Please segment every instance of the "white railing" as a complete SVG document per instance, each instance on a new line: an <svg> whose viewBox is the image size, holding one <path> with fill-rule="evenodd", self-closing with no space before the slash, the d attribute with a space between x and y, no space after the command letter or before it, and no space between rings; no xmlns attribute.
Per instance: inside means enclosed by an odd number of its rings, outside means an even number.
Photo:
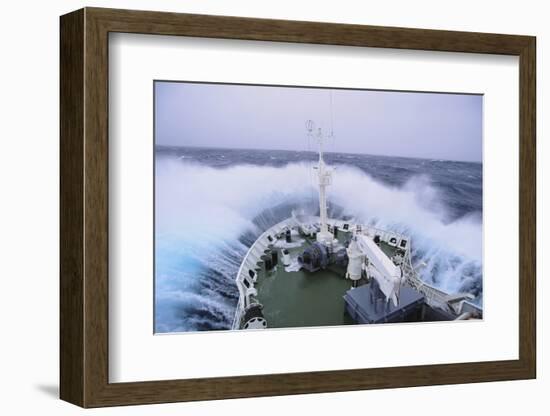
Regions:
<svg viewBox="0 0 550 416"><path fill-rule="evenodd" d="M482 316L482 309L470 302L464 300L470 298L468 294L462 293L451 295L426 283L419 277L417 272L412 266L410 254L410 250L408 250L402 266L403 273L408 283L416 290L423 294L427 303L433 307L438 307L448 311L459 315L462 314L465 304L478 315ZM455 300L464 301L456 305L452 304Z"/></svg>
<svg viewBox="0 0 550 416"><path fill-rule="evenodd" d="M254 287L254 282L248 273L248 270L252 270L256 273L255 269L264 254L266 249L272 245L276 238L276 235L295 225L295 218L288 218L271 227L263 233L259 237L248 250L240 267L237 274L236 282L239 292L239 299L232 325L232 329L239 329L242 315L244 311L248 306L247 301L248 301L247 292L249 289ZM245 278L249 286L247 287L244 282ZM270 235L273 240L269 240Z"/></svg>
<svg viewBox="0 0 550 416"><path fill-rule="evenodd" d="M404 259L401 265L404 277L407 283L422 294L429 305L453 311L458 314L462 311L453 309L449 303L449 295L443 291L432 286L421 280L411 262L411 241L409 237L402 234L373 227L342 220L329 220L328 222L331 227L337 226L340 230L345 231L344 225L349 224L347 231L356 231L360 228L362 234L372 237L378 235L382 241L389 243L392 238L396 239L395 247L399 247L402 240L407 240ZM248 271L253 270L256 274L256 269L266 249L270 247L276 239L276 235L293 227L300 226L300 222L296 218L292 217L278 223L262 233L249 249L245 256L236 276L236 282L239 292L239 299L232 325L232 329L239 329L242 315L248 306L249 298L247 291L254 288L255 281L249 276ZM308 217L309 223L319 223L319 217ZM475 305L467 302L469 306L481 314L481 309ZM246 278L248 288L244 283ZM272 241L268 240L271 235Z"/></svg>

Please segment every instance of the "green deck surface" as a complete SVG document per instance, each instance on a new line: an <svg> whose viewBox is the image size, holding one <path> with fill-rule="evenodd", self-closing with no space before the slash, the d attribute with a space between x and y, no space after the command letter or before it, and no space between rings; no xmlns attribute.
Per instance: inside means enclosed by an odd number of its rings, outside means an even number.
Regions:
<svg viewBox="0 0 550 416"><path fill-rule="evenodd" d="M295 272L284 272L284 266L279 265L277 272L265 277L257 287L259 300L264 306L263 312L270 328L340 325L353 323L344 313L344 304L343 295L351 286L351 281L332 271L326 270L310 273L301 271Z"/></svg>
<svg viewBox="0 0 550 416"><path fill-rule="evenodd" d="M346 269L332 266L329 268L312 273L304 271L286 272L279 255L279 263L273 271L266 273L261 271L256 287L258 294L258 301L264 306L263 313L269 328L277 328L345 325L354 323L345 312L344 293L352 287L352 281L344 278ZM386 254L393 255L395 248L382 243L381 247ZM294 255L303 251L303 247L288 250Z"/></svg>

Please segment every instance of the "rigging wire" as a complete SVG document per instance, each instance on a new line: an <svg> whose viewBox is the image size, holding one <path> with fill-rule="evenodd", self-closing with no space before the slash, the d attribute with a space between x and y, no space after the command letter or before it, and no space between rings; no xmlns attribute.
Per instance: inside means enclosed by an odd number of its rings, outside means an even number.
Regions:
<svg viewBox="0 0 550 416"><path fill-rule="evenodd" d="M334 115L333 110L334 112L333 99L333 90L330 90L330 132L331 144L334 152L336 148L335 144L334 127Z"/></svg>
<svg viewBox="0 0 550 416"><path fill-rule="evenodd" d="M333 92L334 91L330 90L330 134L332 138L334 136L333 125Z"/></svg>
<svg viewBox="0 0 550 416"><path fill-rule="evenodd" d="M314 201L315 195L314 196L315 191L313 173L313 167L314 161L310 160L308 164L306 158L306 165L308 172L309 185L310 191L311 201ZM312 136L308 133L306 137L307 143L307 156L308 158L312 151L311 148L311 140ZM306 204L309 205L309 203Z"/></svg>
<svg viewBox="0 0 550 416"><path fill-rule="evenodd" d="M330 93L330 98L329 102L330 106L329 112L330 110L330 146L333 153L336 153L336 148L334 132L334 115L333 110L334 112L333 97L333 91L331 88ZM328 198L327 199L327 210L330 210L330 204ZM334 165L332 168L334 171L336 168Z"/></svg>

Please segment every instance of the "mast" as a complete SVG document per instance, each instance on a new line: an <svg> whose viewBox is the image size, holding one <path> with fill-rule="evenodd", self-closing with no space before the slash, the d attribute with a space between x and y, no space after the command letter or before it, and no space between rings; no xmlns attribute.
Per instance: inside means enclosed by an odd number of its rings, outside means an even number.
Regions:
<svg viewBox="0 0 550 416"><path fill-rule="evenodd" d="M331 171L326 166L323 157L323 143L324 139L321 128L318 128L315 133L315 137L318 141L319 145L319 158L317 168L316 166L317 171L319 190L320 227L320 231L317 235L317 241L325 243L332 241L333 237L328 228L328 223L326 195L326 189L331 183ZM311 120L306 121L306 126L309 136L313 136L313 132L315 128L314 122Z"/></svg>

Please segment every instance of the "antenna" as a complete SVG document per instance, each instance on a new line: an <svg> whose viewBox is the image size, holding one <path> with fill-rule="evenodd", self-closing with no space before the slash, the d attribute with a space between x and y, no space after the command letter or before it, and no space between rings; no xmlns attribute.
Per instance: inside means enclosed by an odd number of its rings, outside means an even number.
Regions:
<svg viewBox="0 0 550 416"><path fill-rule="evenodd" d="M307 120L306 123L306 130L308 131L308 135L311 135L313 131L315 128L315 123L311 120Z"/></svg>
<svg viewBox="0 0 550 416"><path fill-rule="evenodd" d="M307 120L306 123L306 129L308 133L308 137L314 137L318 140L319 146L319 150L320 160L322 159L323 149L323 141L324 141L322 129L320 127L316 129L316 127L315 123L311 120Z"/></svg>

